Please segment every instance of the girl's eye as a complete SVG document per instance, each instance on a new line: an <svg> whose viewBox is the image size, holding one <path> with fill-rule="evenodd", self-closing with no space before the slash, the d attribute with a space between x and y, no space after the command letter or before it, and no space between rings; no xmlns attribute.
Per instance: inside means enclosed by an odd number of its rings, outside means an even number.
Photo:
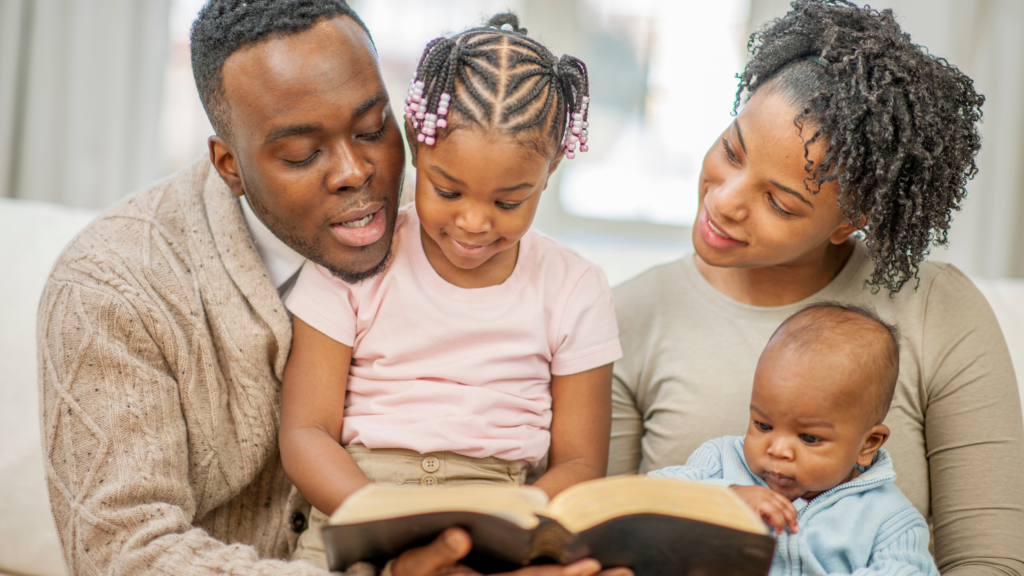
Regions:
<svg viewBox="0 0 1024 576"><path fill-rule="evenodd" d="M512 210L519 207L522 203L511 204L498 201L496 204L498 207L504 210Z"/></svg>
<svg viewBox="0 0 1024 576"><path fill-rule="evenodd" d="M758 421L754 421L755 426L760 430L764 432L772 431L772 427L769 425Z"/></svg>
<svg viewBox="0 0 1024 576"><path fill-rule="evenodd" d="M810 445L814 445L819 442L819 438L806 434L800 434L800 438L805 444Z"/></svg>
<svg viewBox="0 0 1024 576"><path fill-rule="evenodd" d="M773 195L769 194L768 197L768 201L773 210L775 210L778 214L784 218L789 219L793 217L793 214L783 209L776 201Z"/></svg>
<svg viewBox="0 0 1024 576"><path fill-rule="evenodd" d="M302 167L310 164L319 154L319 149L305 159L300 161L295 161L284 159L282 160L288 165L294 167Z"/></svg>
<svg viewBox="0 0 1024 576"><path fill-rule="evenodd" d="M457 198L460 194L453 192L449 192L438 189L436 191L438 195L444 198L449 199L453 199Z"/></svg>
<svg viewBox="0 0 1024 576"><path fill-rule="evenodd" d="M738 162L738 158L735 153L731 149L727 140L723 137L722 144L724 149L730 161L734 162Z"/></svg>

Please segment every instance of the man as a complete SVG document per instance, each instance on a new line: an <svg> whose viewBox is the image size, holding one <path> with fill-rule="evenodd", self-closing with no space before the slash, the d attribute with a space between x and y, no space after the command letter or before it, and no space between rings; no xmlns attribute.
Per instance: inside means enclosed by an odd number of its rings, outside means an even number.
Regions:
<svg viewBox="0 0 1024 576"><path fill-rule="evenodd" d="M342 0L212 0L200 13L192 32L193 66L200 95L217 134L209 139L210 156L117 205L88 227L64 252L49 279L40 304L38 343L46 468L52 508L71 574L122 573L212 574L221 572L319 574L305 562L287 562L310 509L284 475L277 447L280 381L291 341L291 323L281 301L305 258L323 265L348 282L382 272L389 256L404 163L403 147L366 27ZM426 547L406 553L391 565L397 576L415 576L450 570L471 546L466 533L453 528ZM592 560L571 566L530 569L551 576L591 575L599 569Z"/></svg>

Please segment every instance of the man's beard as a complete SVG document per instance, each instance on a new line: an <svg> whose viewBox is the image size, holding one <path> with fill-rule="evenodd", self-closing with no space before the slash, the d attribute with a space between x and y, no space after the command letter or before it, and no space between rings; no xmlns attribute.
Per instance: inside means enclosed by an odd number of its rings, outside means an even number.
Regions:
<svg viewBox="0 0 1024 576"><path fill-rule="evenodd" d="M391 238L386 252L381 260L375 265L365 271L353 271L332 265L327 259L319 244L294 234L283 220L278 218L268 210L255 195L246 193L246 198L255 214L271 231L277 237L302 256L330 271L333 276L347 283L353 284L382 273L387 267L392 259ZM389 210L391 202L386 202L382 212L391 212L392 222L397 222L397 205L393 210Z"/></svg>

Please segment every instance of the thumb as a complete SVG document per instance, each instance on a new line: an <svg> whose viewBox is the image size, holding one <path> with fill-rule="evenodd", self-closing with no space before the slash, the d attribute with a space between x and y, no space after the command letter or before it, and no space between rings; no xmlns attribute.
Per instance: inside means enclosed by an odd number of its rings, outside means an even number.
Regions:
<svg viewBox="0 0 1024 576"><path fill-rule="evenodd" d="M472 547L472 542L468 534L460 528L449 528L440 534L434 541L427 545L409 550L403 553L398 557L393 565L392 570L394 576L431 576L440 572L450 571L459 561L468 554Z"/></svg>

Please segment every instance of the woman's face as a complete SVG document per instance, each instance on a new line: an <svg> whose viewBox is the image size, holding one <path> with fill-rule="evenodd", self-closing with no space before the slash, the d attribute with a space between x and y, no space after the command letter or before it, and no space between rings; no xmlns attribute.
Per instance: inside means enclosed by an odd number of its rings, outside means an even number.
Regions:
<svg viewBox="0 0 1024 576"><path fill-rule="evenodd" d="M820 191L807 180L804 143L815 131L812 126L804 126L804 138L793 122L799 111L780 97L763 91L756 94L705 156L699 183L699 210L693 233L693 242L696 252L704 262L713 266L749 268L805 265L823 257L829 243L841 244L856 228L845 222L838 204L838 186L834 181L823 184ZM827 144L823 138L809 149L809 158L817 164L824 156Z"/></svg>

